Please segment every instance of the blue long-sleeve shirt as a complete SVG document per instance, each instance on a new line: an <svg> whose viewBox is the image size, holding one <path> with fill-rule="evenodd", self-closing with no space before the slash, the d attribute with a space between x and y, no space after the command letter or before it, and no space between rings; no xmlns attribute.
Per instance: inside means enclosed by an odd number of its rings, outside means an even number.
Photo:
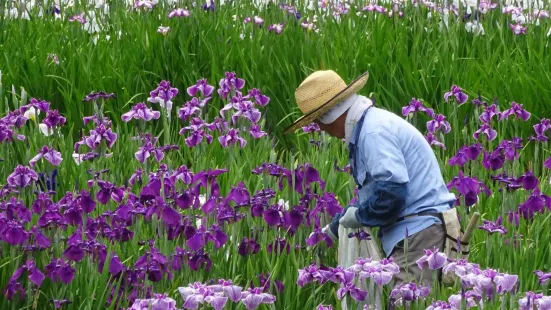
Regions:
<svg viewBox="0 0 551 310"><path fill-rule="evenodd" d="M449 192L444 181L434 152L423 136L416 128L400 117L388 111L372 107L366 112L363 123L356 124L349 147L355 158L351 158L352 171L359 190L356 218L363 225L369 227L380 227L380 236L383 248L387 256L390 255L395 245L406 237L406 233L410 236L441 221L436 217L430 216L416 217L393 223L397 218L422 212L439 212L449 209L455 201L455 195ZM334 224L330 226L334 233L339 224ZM336 216L333 223L337 223L340 216Z"/></svg>

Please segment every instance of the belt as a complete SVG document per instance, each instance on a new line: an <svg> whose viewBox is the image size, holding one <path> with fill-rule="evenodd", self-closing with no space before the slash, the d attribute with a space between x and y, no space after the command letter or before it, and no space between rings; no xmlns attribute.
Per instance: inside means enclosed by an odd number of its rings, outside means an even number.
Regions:
<svg viewBox="0 0 551 310"><path fill-rule="evenodd" d="M438 212L427 211L418 213L410 215L409 215L396 219L396 222L399 222L404 220L421 216L434 216L440 218L442 217L442 213Z"/></svg>
<svg viewBox="0 0 551 310"><path fill-rule="evenodd" d="M426 212L422 212L405 216L398 218L392 222L384 226L389 226L405 220L421 216L433 216L439 218L442 222L444 224L442 213L438 212L428 211L424 211Z"/></svg>

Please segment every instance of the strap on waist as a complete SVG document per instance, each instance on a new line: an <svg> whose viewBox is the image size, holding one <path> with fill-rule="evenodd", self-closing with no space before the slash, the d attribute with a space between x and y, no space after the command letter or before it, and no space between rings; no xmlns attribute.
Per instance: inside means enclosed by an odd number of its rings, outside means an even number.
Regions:
<svg viewBox="0 0 551 310"><path fill-rule="evenodd" d="M443 217L441 212L425 211L426 212L422 212L414 214L413 214L398 218L390 224L384 226L389 226L405 220L408 219L417 217L422 216L433 216L438 218L442 221L443 225L444 223Z"/></svg>

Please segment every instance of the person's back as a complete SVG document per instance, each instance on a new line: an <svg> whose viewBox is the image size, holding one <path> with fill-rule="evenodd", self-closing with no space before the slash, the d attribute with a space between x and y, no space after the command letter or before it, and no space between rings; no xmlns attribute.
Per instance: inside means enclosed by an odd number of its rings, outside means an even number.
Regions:
<svg viewBox="0 0 551 310"><path fill-rule="evenodd" d="M358 181L364 184L360 191L359 203L371 197L374 182L371 175L384 175L385 181L400 183L407 183L407 196L404 207L392 216L398 218L422 212L440 212L449 209L455 201L455 195L449 192L443 178L434 152L421 133L412 125L394 113L374 107L368 110L356 143L359 147L357 169ZM407 235L412 235L438 222L437 218L430 219L417 217L416 218L406 219L397 223L381 227L381 239L384 250L388 256L396 244ZM401 151L401 154L395 154L397 149ZM377 150L369 152L371 148L377 148ZM388 152L384 149L390 146ZM361 129L355 127L355 131Z"/></svg>

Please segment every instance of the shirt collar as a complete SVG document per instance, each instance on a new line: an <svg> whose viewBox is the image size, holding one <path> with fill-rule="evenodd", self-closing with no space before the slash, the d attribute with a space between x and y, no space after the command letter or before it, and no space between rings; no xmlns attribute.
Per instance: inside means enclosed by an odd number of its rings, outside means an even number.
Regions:
<svg viewBox="0 0 551 310"><path fill-rule="evenodd" d="M348 111L345 123L345 143L350 144L356 123L360 120L362 116L364 111L372 105L372 101L366 97L358 95L355 95L354 99L355 101Z"/></svg>

